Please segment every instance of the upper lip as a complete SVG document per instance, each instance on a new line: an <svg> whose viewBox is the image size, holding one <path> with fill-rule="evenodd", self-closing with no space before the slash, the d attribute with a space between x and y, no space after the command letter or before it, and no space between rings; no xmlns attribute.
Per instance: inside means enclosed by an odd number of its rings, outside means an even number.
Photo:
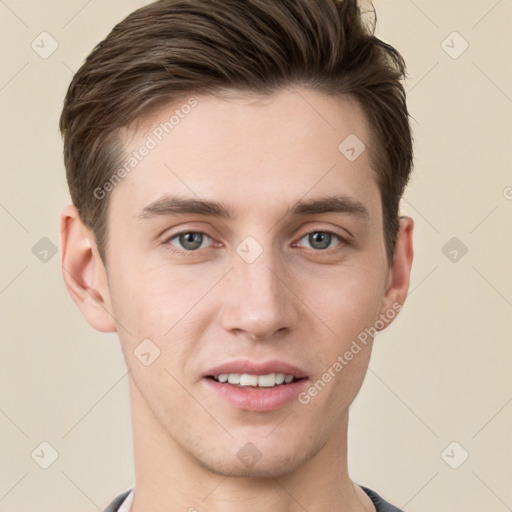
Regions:
<svg viewBox="0 0 512 512"><path fill-rule="evenodd" d="M258 361L243 359L245 360L237 360L225 363L214 367L206 371L205 377L217 376L223 374L237 374L266 375L274 373L280 373L293 376L297 379L307 377L307 374L299 368L287 362L277 360L265 361Z"/></svg>

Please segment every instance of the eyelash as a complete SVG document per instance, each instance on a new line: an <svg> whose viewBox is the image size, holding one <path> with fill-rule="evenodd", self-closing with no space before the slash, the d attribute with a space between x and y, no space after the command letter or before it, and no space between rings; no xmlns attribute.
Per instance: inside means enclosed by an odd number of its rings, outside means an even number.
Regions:
<svg viewBox="0 0 512 512"><path fill-rule="evenodd" d="M201 249L191 250L179 249L169 243L173 240L184 234L200 234L212 240L214 239L203 231L193 230L185 230L176 233L165 239L163 243L168 250L174 253L188 257L197 255ZM339 243L332 247L325 249L310 249L321 254L331 254L331 252L339 250L345 246L351 245L346 239L337 233L329 230L312 230L304 234L298 239L299 241L311 234L318 233L323 233L328 234L338 239ZM204 249L211 249L208 247Z"/></svg>

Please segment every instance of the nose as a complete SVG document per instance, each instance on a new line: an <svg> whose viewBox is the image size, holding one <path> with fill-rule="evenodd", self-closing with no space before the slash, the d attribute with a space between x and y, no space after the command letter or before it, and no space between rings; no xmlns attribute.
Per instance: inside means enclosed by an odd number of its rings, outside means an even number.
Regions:
<svg viewBox="0 0 512 512"><path fill-rule="evenodd" d="M265 250L255 261L249 263L235 253L233 261L233 267L225 282L223 307L221 313L221 321L224 329L238 335L242 334L251 339L258 340L265 340L290 331L294 328L299 317L298 308L301 302L294 293L293 288L290 284L290 272L285 270L285 265L279 265L275 257L270 250Z"/></svg>

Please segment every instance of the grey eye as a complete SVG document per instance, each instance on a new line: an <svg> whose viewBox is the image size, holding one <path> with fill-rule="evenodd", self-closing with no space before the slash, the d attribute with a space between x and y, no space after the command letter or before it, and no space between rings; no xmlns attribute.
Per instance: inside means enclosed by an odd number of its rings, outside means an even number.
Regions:
<svg viewBox="0 0 512 512"><path fill-rule="evenodd" d="M307 239L307 243L311 248L319 250L324 250L330 247L333 241L337 241L337 243L333 245L338 245L340 239L337 235L328 232L316 231L317 232L312 232L304 236L301 240Z"/></svg>
<svg viewBox="0 0 512 512"><path fill-rule="evenodd" d="M202 247L204 242L210 237L202 233L198 232L184 232L186 233L181 233L169 240L170 243L176 246L181 249L184 249L188 251L193 251L198 249ZM178 245L172 241L177 240L179 245Z"/></svg>

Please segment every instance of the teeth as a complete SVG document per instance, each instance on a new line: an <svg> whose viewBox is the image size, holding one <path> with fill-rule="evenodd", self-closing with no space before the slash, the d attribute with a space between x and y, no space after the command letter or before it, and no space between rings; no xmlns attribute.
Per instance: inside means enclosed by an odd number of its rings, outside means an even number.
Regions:
<svg viewBox="0 0 512 512"><path fill-rule="evenodd" d="M285 381L285 374L281 373L277 373L275 379L275 383L278 385L283 384Z"/></svg>
<svg viewBox="0 0 512 512"><path fill-rule="evenodd" d="M243 387L244 386L257 386L258 384L258 376L254 375L242 374L240 377L239 385Z"/></svg>
<svg viewBox="0 0 512 512"><path fill-rule="evenodd" d="M286 375L282 373L274 373L263 375L257 375L247 374L221 374L215 377L215 380L221 383L227 383L243 387L249 386L256 387L272 387L279 385L291 383L295 378L291 375Z"/></svg>
<svg viewBox="0 0 512 512"><path fill-rule="evenodd" d="M240 382L240 374L228 374L228 383L231 384L239 384Z"/></svg>
<svg viewBox="0 0 512 512"><path fill-rule="evenodd" d="M273 373L272 374L264 375L257 377L257 385L260 387L272 387L277 384L276 383L276 375L277 374Z"/></svg>

